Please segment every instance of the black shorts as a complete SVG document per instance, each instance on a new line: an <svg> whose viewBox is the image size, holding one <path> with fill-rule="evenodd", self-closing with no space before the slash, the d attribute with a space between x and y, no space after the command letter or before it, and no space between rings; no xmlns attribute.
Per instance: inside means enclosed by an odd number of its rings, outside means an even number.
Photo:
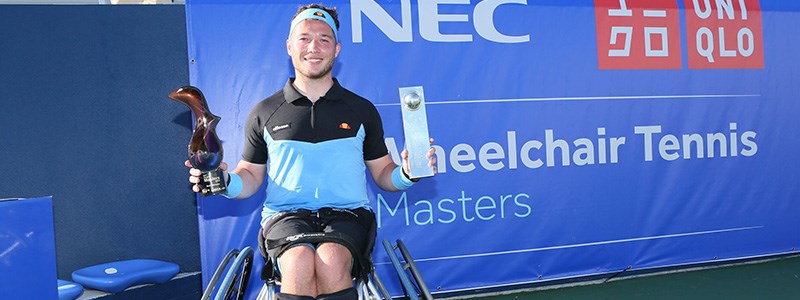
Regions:
<svg viewBox="0 0 800 300"><path fill-rule="evenodd" d="M351 245L343 245L352 251L357 251L353 258L360 258L372 250L375 237L375 214L367 209L361 208L350 210L342 209L324 208L314 212L302 209L288 212L282 212L272 217L260 231L259 240L259 249L274 262L287 249L297 244L308 243L301 239L296 242L292 241L290 237L319 233L333 233ZM344 243L333 239L331 242Z"/></svg>

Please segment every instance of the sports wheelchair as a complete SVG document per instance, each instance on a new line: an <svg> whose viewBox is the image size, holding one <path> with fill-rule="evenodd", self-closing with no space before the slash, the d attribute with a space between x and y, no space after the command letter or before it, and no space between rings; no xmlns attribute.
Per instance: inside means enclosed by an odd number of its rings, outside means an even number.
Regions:
<svg viewBox="0 0 800 300"><path fill-rule="evenodd" d="M217 300L244 299L253 262L254 250L250 247L246 247L241 250L233 249L226 255L215 271L200 300L212 299ZM404 299L417 300L432 300L433 298L430 292L405 245L398 239L395 247L387 240L383 240L383 245L398 276L405 295ZM361 300L386 300L393 299L375 272L374 266L371 261L372 245L368 251L363 254L369 264L363 267L354 279L356 289ZM272 263L268 258L262 270L261 278L265 281L258 295L257 300L274 300L279 284L279 277ZM406 264L401 263L394 250L399 250ZM219 278L223 278L222 282L218 286ZM412 274L413 280L408 276L408 272ZM217 285L219 289L214 295ZM374 234L371 242L374 244Z"/></svg>

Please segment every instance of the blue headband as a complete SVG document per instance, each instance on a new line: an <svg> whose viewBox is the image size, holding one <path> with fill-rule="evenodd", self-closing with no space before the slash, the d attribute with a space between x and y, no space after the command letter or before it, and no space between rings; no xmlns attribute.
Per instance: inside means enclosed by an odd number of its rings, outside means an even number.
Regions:
<svg viewBox="0 0 800 300"><path fill-rule="evenodd" d="M307 19L314 19L318 20L323 21L328 24L332 31L337 42L338 42L338 34L335 23L333 19L330 14L325 11L321 9L314 8L310 8L303 11L294 18L291 23L290 31L290 35L295 26L301 22Z"/></svg>

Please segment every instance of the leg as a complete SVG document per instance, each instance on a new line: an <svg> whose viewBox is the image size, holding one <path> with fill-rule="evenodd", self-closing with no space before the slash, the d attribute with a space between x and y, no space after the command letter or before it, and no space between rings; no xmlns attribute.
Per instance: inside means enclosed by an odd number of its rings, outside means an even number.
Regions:
<svg viewBox="0 0 800 300"><path fill-rule="evenodd" d="M317 282L315 272L315 259L316 255L314 249L305 245L299 245L288 249L280 256L281 284L281 293L300 295L315 297L318 295L317 288Z"/></svg>
<svg viewBox="0 0 800 300"><path fill-rule="evenodd" d="M351 269L353 264L353 259L349 249L344 246L334 243L323 243L318 246L315 258L315 266L316 286L319 294L329 294L352 287Z"/></svg>
<svg viewBox="0 0 800 300"><path fill-rule="evenodd" d="M309 299L296 296L307 296L333 300L357 299L358 295L352 284L351 270L353 261L349 250L344 246L334 243L323 243L318 246L316 251L309 246L302 244L287 249L280 257L280 268L282 272L282 283L280 299Z"/></svg>
<svg viewBox="0 0 800 300"><path fill-rule="evenodd" d="M360 265L360 253L365 253L374 238L374 214L364 208L349 212L334 209L322 210L315 215L291 215L267 224L260 238L269 242L279 241L284 244L273 243L273 248L265 249L269 257L280 257L279 261L282 280L282 293L278 295L278 299L297 299L301 296L323 300L357 299L358 295L352 284L353 272L360 269L352 267ZM310 241L303 237L314 237L300 234L323 232L340 238L337 242L323 242L318 245L316 251L311 247L295 245L288 248L283 247L287 241L299 242ZM350 247L359 255L354 259Z"/></svg>
<svg viewBox="0 0 800 300"><path fill-rule="evenodd" d="M349 249L346 247L336 243L328 242L330 243L323 243L318 246L315 265L316 271L317 289L319 293L317 300L353 300L358 299L358 292L353 286L351 271L353 264L353 259Z"/></svg>
<svg viewBox="0 0 800 300"><path fill-rule="evenodd" d="M285 249L281 248L265 249L269 257L278 261L280 271L281 291L277 299L301 299L299 298L292 298L289 296L305 296L313 298L318 295L316 287L315 266L315 251L311 245L301 244L297 244ZM261 232L261 238L268 240L279 240L286 237L303 233L314 232L314 226L311 221L305 218L296 216L289 216L270 224L266 229Z"/></svg>
<svg viewBox="0 0 800 300"><path fill-rule="evenodd" d="M317 300L331 300L358 299L358 292L353 286L353 276L355 267L359 267L356 261L360 257L354 257L349 248L335 242L328 242L318 245L315 267L317 280L318 295ZM325 225L323 231L327 233L335 233L344 235L358 252L357 256L364 252L371 239L369 227L373 224L374 214L364 209L359 209L356 218L338 213L331 213L320 218Z"/></svg>

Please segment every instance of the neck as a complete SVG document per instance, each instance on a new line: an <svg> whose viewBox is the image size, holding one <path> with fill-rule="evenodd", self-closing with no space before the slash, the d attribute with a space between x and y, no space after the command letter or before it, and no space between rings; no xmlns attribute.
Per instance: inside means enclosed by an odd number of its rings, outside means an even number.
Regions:
<svg viewBox="0 0 800 300"><path fill-rule="evenodd" d="M310 101L314 102L326 94L329 89L333 86L333 80L331 76L325 76L321 78L315 79L308 78L303 76L297 76L292 85L303 95L307 97Z"/></svg>

